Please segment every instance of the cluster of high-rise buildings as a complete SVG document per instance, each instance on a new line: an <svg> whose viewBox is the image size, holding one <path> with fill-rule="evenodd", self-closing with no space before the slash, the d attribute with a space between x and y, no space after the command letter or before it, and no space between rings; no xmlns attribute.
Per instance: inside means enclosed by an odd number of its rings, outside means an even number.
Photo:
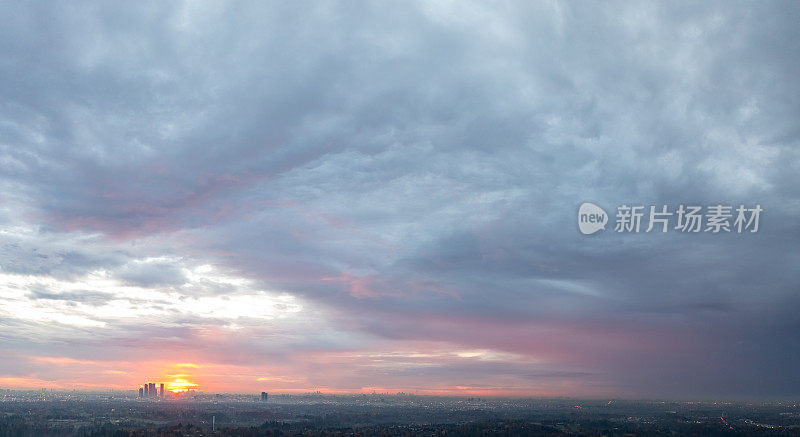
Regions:
<svg viewBox="0 0 800 437"><path fill-rule="evenodd" d="M160 387L156 387L156 383L146 383L141 387L139 389L139 397L159 397L163 398L165 393L164 390L164 383L160 383Z"/></svg>

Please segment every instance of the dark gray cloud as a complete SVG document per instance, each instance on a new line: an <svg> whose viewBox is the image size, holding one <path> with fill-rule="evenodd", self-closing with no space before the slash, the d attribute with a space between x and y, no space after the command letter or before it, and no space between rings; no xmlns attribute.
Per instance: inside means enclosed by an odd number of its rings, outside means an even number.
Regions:
<svg viewBox="0 0 800 437"><path fill-rule="evenodd" d="M121 249L109 247L93 237L84 237L73 235L59 235L43 234L27 229L21 233L16 233L12 227L10 232L0 236L0 267L1 271L27 275L45 275L57 278L74 278L79 277L92 270L102 268L113 268L118 266L131 256L127 251Z"/></svg>
<svg viewBox="0 0 800 437"><path fill-rule="evenodd" d="M115 272L118 278L130 284L145 287L172 286L179 286L184 284L187 280L180 266L163 261L155 261L153 262L131 262L122 267Z"/></svg>
<svg viewBox="0 0 800 437"><path fill-rule="evenodd" d="M102 305L107 303L114 297L111 293L81 290L73 292L53 292L42 286L32 286L28 295L31 299L38 300L40 299L66 301L72 303L81 303L96 306Z"/></svg>

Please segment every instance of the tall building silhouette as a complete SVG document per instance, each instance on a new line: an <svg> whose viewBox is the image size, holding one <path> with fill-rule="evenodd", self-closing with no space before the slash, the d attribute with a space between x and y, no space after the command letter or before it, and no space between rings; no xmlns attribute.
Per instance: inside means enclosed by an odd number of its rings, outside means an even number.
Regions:
<svg viewBox="0 0 800 437"><path fill-rule="evenodd" d="M260 400L266 402L268 398L268 393L266 392L261 392L261 396Z"/></svg>
<svg viewBox="0 0 800 437"><path fill-rule="evenodd" d="M157 383L149 382L151 383L146 383L138 389L139 397L149 398L155 398L159 397L164 398L165 394L165 383Z"/></svg>

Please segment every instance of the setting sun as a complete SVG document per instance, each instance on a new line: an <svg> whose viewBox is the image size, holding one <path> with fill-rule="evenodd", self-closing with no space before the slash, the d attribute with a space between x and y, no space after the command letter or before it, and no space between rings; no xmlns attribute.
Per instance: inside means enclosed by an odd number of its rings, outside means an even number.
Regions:
<svg viewBox="0 0 800 437"><path fill-rule="evenodd" d="M167 390L173 393L178 393L183 392L195 389L199 386L197 384L193 383L186 379L187 375L173 375L174 379L166 384Z"/></svg>

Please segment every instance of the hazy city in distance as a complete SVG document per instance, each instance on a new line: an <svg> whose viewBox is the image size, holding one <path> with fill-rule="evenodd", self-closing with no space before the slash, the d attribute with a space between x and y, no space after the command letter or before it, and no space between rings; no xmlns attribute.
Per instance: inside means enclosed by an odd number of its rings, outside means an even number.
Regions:
<svg viewBox="0 0 800 437"><path fill-rule="evenodd" d="M800 435L800 3L738 0L589 2L544 0L95 1L0 1L0 436L521 436Z"/></svg>
<svg viewBox="0 0 800 437"><path fill-rule="evenodd" d="M616 399L527 398L424 396L402 393L382 393L335 395L318 392L299 394L210 394L190 391L142 398L134 391L91 392L34 390L30 391L2 390L0 394L0 406L6 415L0 422L0 435L134 435L201 436L224 435L389 435L394 436L425 435L533 435L552 436L575 435L797 435L800 430L800 404L790 401L778 402L640 401Z"/></svg>

